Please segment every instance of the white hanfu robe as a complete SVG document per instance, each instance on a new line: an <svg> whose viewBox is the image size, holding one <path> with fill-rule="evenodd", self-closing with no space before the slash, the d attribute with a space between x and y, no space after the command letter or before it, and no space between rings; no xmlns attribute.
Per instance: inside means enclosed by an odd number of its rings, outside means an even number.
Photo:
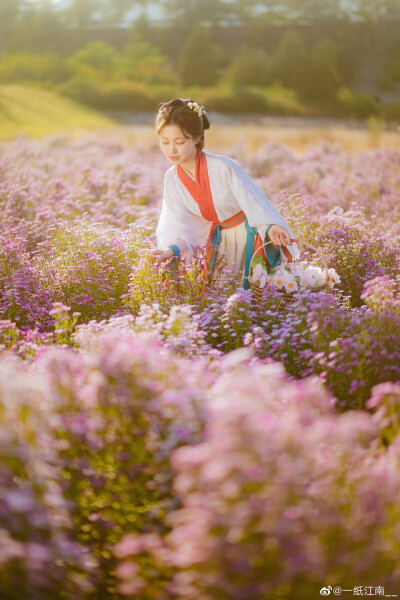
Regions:
<svg viewBox="0 0 400 600"><path fill-rule="evenodd" d="M275 223L285 228L293 240L293 234L289 226L278 210L235 160L231 158L198 150L196 154L196 162L202 158L208 173L209 186L216 215L221 224L243 211L250 227L255 228L263 242L267 227ZM185 241L183 255L192 258L194 245L204 246L208 239L211 223L203 215L198 203L182 181L178 173L178 166L174 165L165 174L163 203L156 231L158 247L163 250L181 240ZM235 264L239 270L244 270L247 234L245 223L243 222L235 227L221 230L221 241L218 252L226 255L229 264ZM298 251L296 243L286 247L292 257L297 259ZM199 157L202 151L203 157Z"/></svg>

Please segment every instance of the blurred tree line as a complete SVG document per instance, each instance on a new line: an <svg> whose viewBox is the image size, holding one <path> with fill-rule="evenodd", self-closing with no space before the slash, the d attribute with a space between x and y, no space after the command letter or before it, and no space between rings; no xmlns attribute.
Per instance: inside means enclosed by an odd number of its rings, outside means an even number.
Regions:
<svg viewBox="0 0 400 600"><path fill-rule="evenodd" d="M0 0L0 82L25 82L56 88L62 93L100 109L151 109L162 99L185 93L196 96L210 109L233 112L272 112L284 114L324 114L365 117L375 115L398 119L400 114L400 0L279 0L157 0L64 0L56 4L49 0ZM155 21L148 16L156 10L161 18Z"/></svg>

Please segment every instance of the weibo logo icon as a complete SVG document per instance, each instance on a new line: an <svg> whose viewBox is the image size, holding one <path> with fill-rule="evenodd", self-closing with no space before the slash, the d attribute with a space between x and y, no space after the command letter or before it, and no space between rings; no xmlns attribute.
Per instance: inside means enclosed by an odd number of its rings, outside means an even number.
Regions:
<svg viewBox="0 0 400 600"><path fill-rule="evenodd" d="M332 591L332 587L330 586L325 587L321 588L320 593L320 595L325 596L326 596L330 595Z"/></svg>

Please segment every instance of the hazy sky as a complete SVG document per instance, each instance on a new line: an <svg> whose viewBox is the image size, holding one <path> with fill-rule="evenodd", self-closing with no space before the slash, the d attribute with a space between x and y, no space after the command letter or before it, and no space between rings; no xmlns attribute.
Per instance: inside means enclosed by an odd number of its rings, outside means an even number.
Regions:
<svg viewBox="0 0 400 600"><path fill-rule="evenodd" d="M160 20L165 16L162 9L158 3L149 2L147 6L147 15L150 20ZM340 3L343 9L344 9L351 13L355 3L354 0L340 0ZM66 8L71 4L71 0L50 0L51 3L59 8ZM141 13L139 6L137 9L133 9L130 13L129 17L134 18ZM41 0L28 0L29 2L39 4ZM225 0L228 4L230 0Z"/></svg>
<svg viewBox="0 0 400 600"><path fill-rule="evenodd" d="M149 19L159 19L163 17L163 11L161 10L159 5L149 2L147 12ZM71 3L71 0L49 0L52 4L60 8L68 7ZM134 9L131 13L132 16L140 12L139 6L138 9ZM41 0L27 0L34 4L39 4Z"/></svg>

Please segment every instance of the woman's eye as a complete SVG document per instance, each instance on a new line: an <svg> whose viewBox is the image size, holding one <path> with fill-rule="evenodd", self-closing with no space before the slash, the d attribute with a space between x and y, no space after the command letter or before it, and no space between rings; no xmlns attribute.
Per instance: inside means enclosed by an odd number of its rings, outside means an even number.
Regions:
<svg viewBox="0 0 400 600"><path fill-rule="evenodd" d="M169 141L165 141L163 140L160 142L164 145L168 145L169 143ZM182 145L186 142L182 141L180 142L175 142L177 146L178 145Z"/></svg>

